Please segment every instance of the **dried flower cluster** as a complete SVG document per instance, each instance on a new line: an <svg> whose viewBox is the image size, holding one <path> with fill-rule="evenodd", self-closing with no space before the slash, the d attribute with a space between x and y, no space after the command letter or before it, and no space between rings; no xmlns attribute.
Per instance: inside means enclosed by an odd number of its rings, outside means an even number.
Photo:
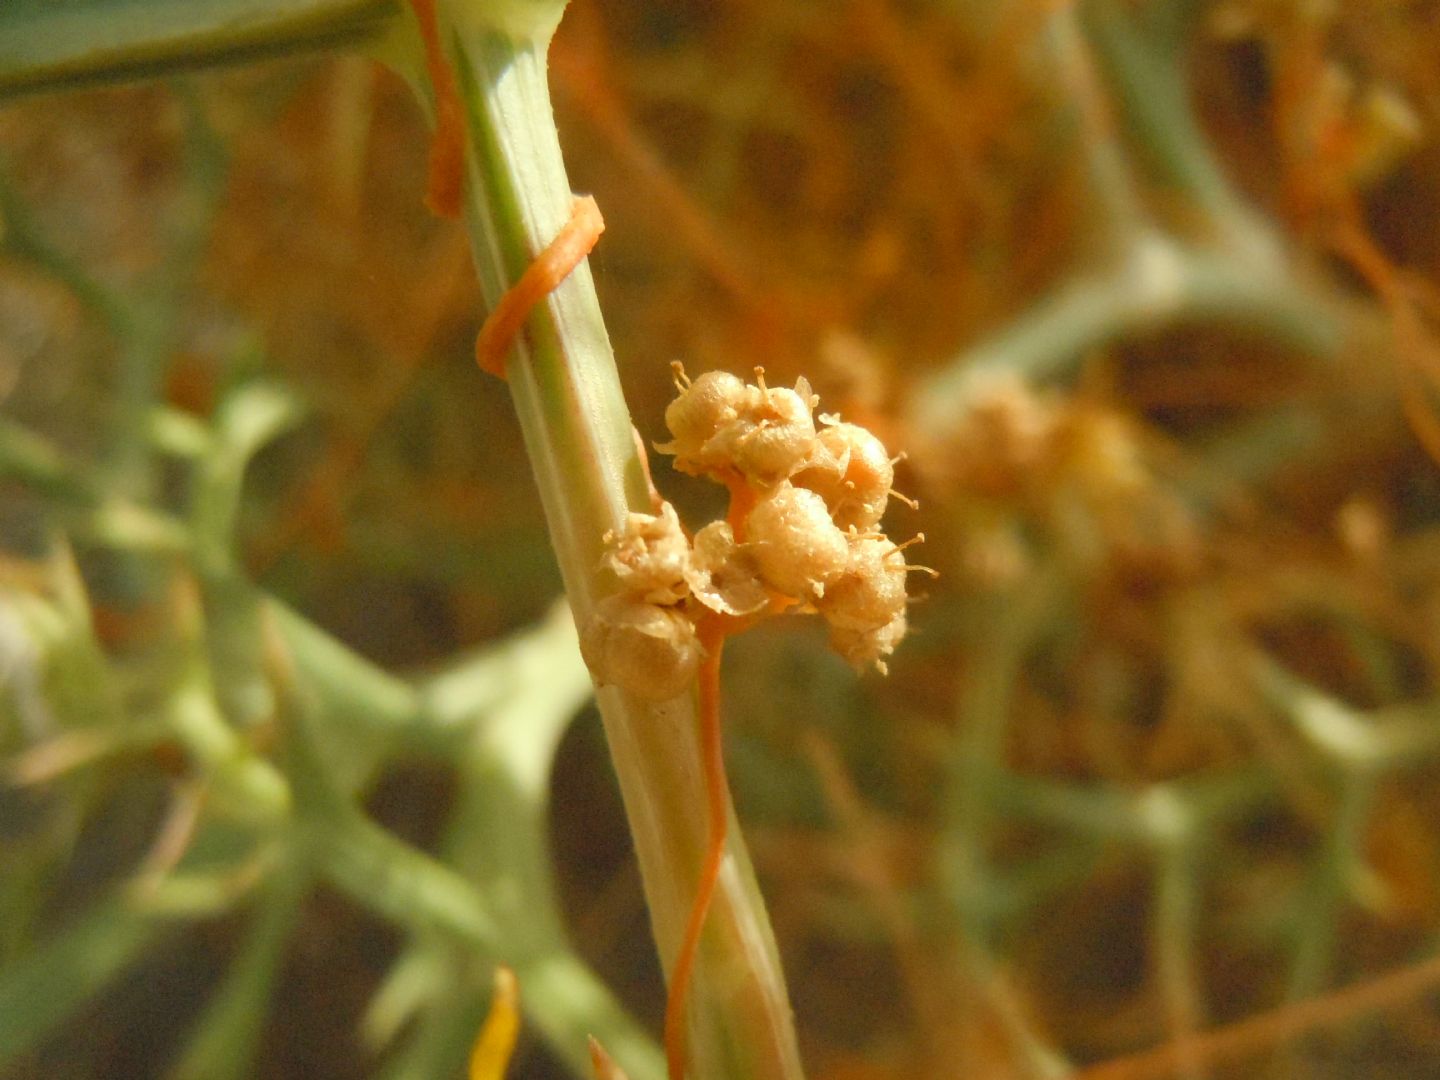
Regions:
<svg viewBox="0 0 1440 1080"><path fill-rule="evenodd" d="M656 448L675 457L675 468L725 484L733 494L729 520L712 522L688 537L670 503L661 503L655 514L630 513L621 533L610 537L605 561L621 588L601 603L582 635L582 653L597 680L660 701L684 692L705 656L697 626L706 615L742 620L781 610L814 611L827 619L833 646L857 669L873 663L879 670L906 633L906 564L902 550L878 528L892 491L894 463L879 440L865 429L813 411L819 400L802 377L792 389L768 387L758 369L754 385L719 370L690 381L677 366L677 395L664 417L673 440Z"/></svg>

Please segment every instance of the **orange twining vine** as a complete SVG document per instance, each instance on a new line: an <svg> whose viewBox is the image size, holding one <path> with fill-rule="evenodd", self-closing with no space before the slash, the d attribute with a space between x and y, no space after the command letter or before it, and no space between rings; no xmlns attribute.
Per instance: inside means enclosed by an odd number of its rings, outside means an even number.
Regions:
<svg viewBox="0 0 1440 1080"><path fill-rule="evenodd" d="M592 196L576 198L567 223L498 302L485 321L476 340L476 361L482 370L504 380L508 353L531 311L587 257L604 229L604 220ZM437 0L410 0L423 42L427 70L435 95L436 124L429 155L426 206L437 216L454 219L460 215L463 191L465 134L462 105L454 74L446 61L439 31Z"/></svg>
<svg viewBox="0 0 1440 1080"><path fill-rule="evenodd" d="M437 216L454 219L460 215L463 182L464 128L461 101L453 71L446 62L439 32L436 0L411 0L424 47L426 66L435 94L436 126L430 149L426 205Z"/></svg>
<svg viewBox="0 0 1440 1080"><path fill-rule="evenodd" d="M863 428L814 411L818 401L803 378L791 389L768 387L759 368L753 385L718 370L690 381L676 364L677 397L665 411L672 442L658 446L681 471L723 483L731 493L728 516L687 535L672 505L656 498L655 514L631 513L621 531L610 535L604 562L619 587L600 603L581 633L581 651L598 685L614 685L645 700L668 701L698 682L700 728L709 821L707 845L687 926L671 974L664 1035L670 1080L684 1077L686 1002L703 926L717 886L726 842L726 786L720 730L719 679L723 641L768 616L785 611L815 611L828 621L832 645L857 668L874 664L879 670L906 633L907 570L903 549L887 539L879 524L893 490L894 460L875 436Z"/></svg>
<svg viewBox="0 0 1440 1080"><path fill-rule="evenodd" d="M582 196L574 200L569 221L527 268L517 282L505 292L487 317L476 340L476 360L481 369L502 379L506 378L506 359L510 349L531 311L553 291L588 256L606 226L593 196Z"/></svg>

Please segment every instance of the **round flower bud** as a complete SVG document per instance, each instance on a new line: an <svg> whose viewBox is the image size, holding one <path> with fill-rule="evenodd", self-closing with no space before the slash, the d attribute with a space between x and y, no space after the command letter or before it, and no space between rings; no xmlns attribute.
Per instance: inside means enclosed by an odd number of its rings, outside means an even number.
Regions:
<svg viewBox="0 0 1440 1080"><path fill-rule="evenodd" d="M811 403L812 398L808 383L800 378L794 390L761 386L747 388L747 401L737 420L722 436L734 465L753 483L768 488L786 479L799 469L811 454L816 436Z"/></svg>
<svg viewBox="0 0 1440 1080"><path fill-rule="evenodd" d="M813 491L783 484L751 510L746 523L746 537L764 580L780 594L809 601L823 594L829 585L846 570L850 557L849 543L846 536L833 522L823 499Z"/></svg>
<svg viewBox="0 0 1440 1080"><path fill-rule="evenodd" d="M714 443L715 437L736 419L739 410L746 402L748 388L741 379L725 371L708 371L692 381L666 409L665 422L673 437L673 441L656 447L662 452L676 456L675 466L685 472L700 473L728 464L723 443Z"/></svg>
<svg viewBox="0 0 1440 1080"><path fill-rule="evenodd" d="M672 504L664 502L658 515L629 513L621 535L609 538L611 545L604 562L616 574L627 593L653 603L675 603L686 595L685 576L689 561L689 545Z"/></svg>
<svg viewBox="0 0 1440 1080"><path fill-rule="evenodd" d="M819 430L812 454L804 469L795 475L794 482L818 493L824 498L836 524L842 528L868 529L878 523L884 513L894 479L894 470L888 453L880 440L867 430L854 424L838 423Z"/></svg>
<svg viewBox="0 0 1440 1080"><path fill-rule="evenodd" d="M651 701L665 701L683 694L695 678L704 655L693 624L680 610L617 595L603 599L580 635L581 655L598 685L614 685L640 698Z"/></svg>
<svg viewBox="0 0 1440 1080"><path fill-rule="evenodd" d="M842 574L830 585L816 605L833 628L864 633L878 630L904 614L906 599L906 564L896 545L884 538L855 537L852 543L849 563Z"/></svg>
<svg viewBox="0 0 1440 1080"><path fill-rule="evenodd" d="M903 639L907 631L907 617L903 609L887 623L877 628L862 630L830 624L830 643L857 671L873 663L883 675L888 670L885 660Z"/></svg>

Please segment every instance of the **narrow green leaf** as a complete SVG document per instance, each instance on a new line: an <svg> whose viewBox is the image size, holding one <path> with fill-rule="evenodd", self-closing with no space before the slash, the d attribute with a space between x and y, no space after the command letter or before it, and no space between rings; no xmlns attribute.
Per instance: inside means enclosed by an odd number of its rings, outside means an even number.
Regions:
<svg viewBox="0 0 1440 1080"><path fill-rule="evenodd" d="M0 4L0 98L18 93L67 88L99 81L152 77L187 68L373 39L383 34L400 13L399 0L6 0Z"/></svg>
<svg viewBox="0 0 1440 1080"><path fill-rule="evenodd" d="M250 927L229 974L212 1001L185 1052L171 1074L171 1080L240 1080L253 1074L259 1039L268 1013L272 990L309 881L307 875L288 868L275 876L259 902Z"/></svg>
<svg viewBox="0 0 1440 1080"><path fill-rule="evenodd" d="M148 949L166 924L131 905L123 897L117 896L101 902L24 959L0 971L0 1072L17 1056L27 1052Z"/></svg>

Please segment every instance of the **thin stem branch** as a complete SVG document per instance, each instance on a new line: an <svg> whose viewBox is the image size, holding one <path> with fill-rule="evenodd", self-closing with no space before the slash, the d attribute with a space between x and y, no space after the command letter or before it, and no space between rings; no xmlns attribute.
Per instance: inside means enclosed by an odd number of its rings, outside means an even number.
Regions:
<svg viewBox="0 0 1440 1080"><path fill-rule="evenodd" d="M1356 985L1197 1035L1186 1047L1172 1042L1142 1053L1115 1060L1074 1073L1071 1080L1164 1080L1172 1075L1183 1054L1211 1066L1231 1064L1304 1035L1356 1022L1358 1018L1403 1005L1440 986L1440 956L1433 956L1418 963Z"/></svg>

